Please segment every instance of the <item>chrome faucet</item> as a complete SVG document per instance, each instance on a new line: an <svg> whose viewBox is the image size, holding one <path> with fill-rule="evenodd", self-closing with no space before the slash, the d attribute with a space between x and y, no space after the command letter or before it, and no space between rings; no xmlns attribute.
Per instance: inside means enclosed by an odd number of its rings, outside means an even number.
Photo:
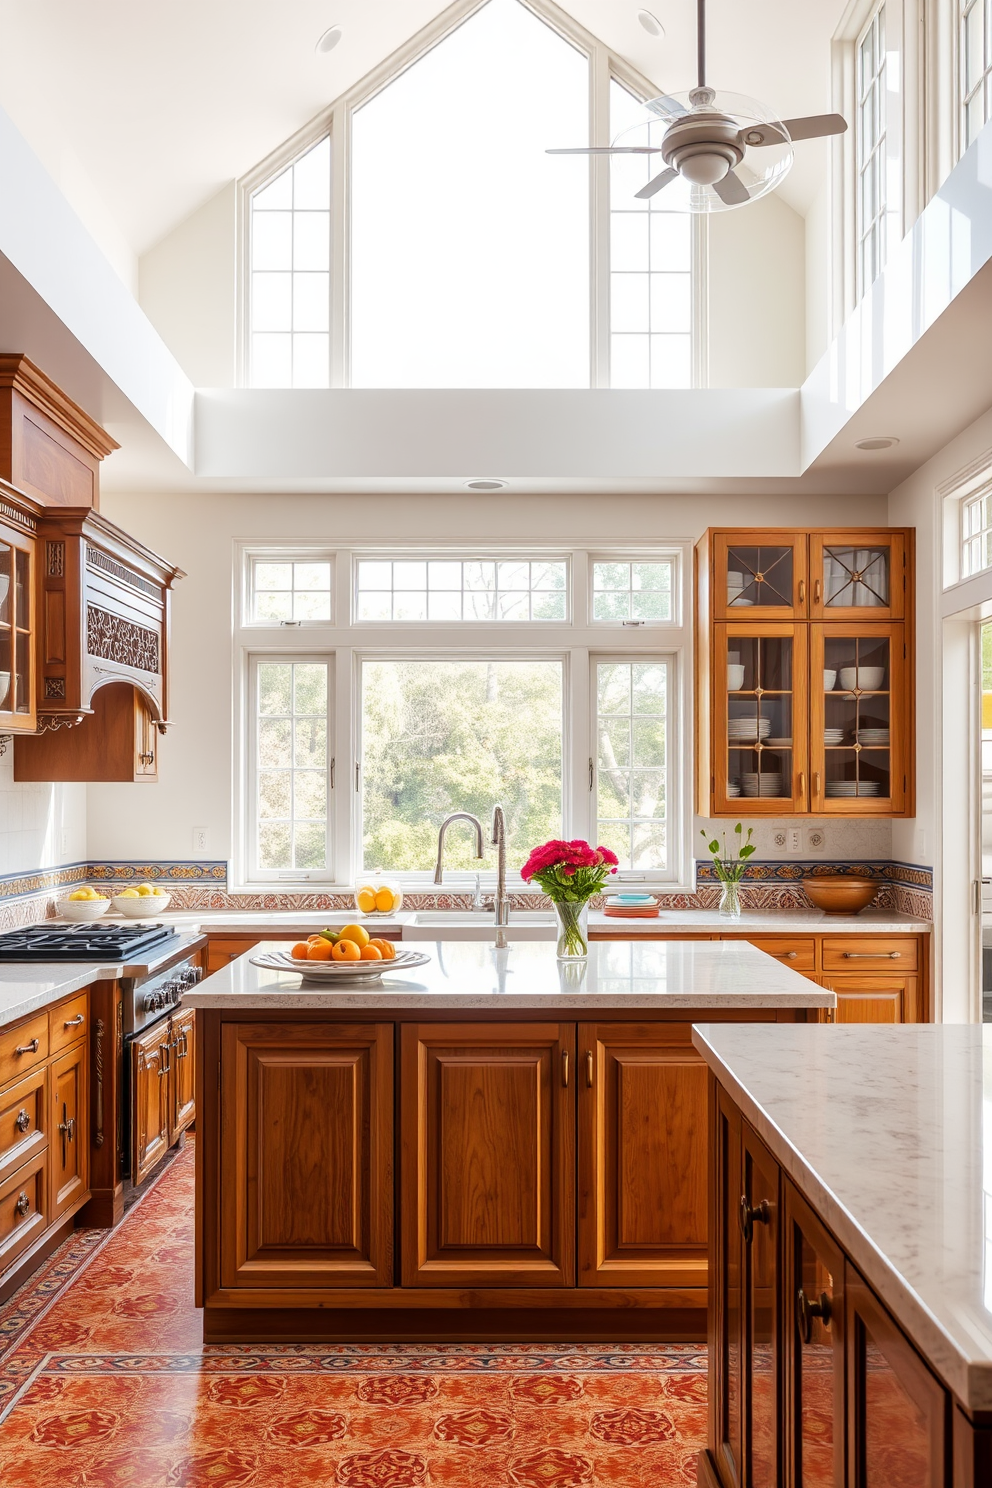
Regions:
<svg viewBox="0 0 992 1488"><path fill-rule="evenodd" d="M497 884L494 905L495 910L496 946L502 948L506 947L505 927L509 924L509 901L506 892L506 827L504 810L500 804L494 808L492 828L492 844L497 847L498 860L497 867Z"/></svg>
<svg viewBox="0 0 992 1488"><path fill-rule="evenodd" d="M449 826L455 821L464 820L470 822L475 829L476 847L476 858L480 860L484 859L485 849L482 824L474 815L464 812L455 812L445 818L439 830L437 859L434 876L434 883L440 885L443 881L443 852L446 833Z"/></svg>

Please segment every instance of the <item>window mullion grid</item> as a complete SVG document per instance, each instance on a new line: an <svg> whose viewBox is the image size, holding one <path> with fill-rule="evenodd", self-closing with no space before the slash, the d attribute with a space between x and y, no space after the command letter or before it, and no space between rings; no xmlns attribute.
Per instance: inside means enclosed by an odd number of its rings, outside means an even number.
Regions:
<svg viewBox="0 0 992 1488"><path fill-rule="evenodd" d="M359 681L353 647L339 645L333 655L333 727L329 729L329 761L334 760L334 788L329 790L329 821L332 821L333 873L334 883L349 884L360 859L360 800L355 788L355 764L359 757L358 722L360 703L358 692Z"/></svg>
<svg viewBox="0 0 992 1488"><path fill-rule="evenodd" d="M590 163L590 385L594 388L608 388L610 384L610 286L611 184L609 157L591 156ZM590 145L603 146L610 143L610 92L611 72L608 52L598 46L589 57L590 91Z"/></svg>
<svg viewBox="0 0 992 1488"><path fill-rule="evenodd" d="M351 210L348 159L350 151L350 109L339 103L332 115L331 133L330 316L330 387L335 388L350 386L350 224Z"/></svg>
<svg viewBox="0 0 992 1488"><path fill-rule="evenodd" d="M566 839L579 838L592 842L595 828L594 794L589 787L589 760L593 750L592 729L590 725L591 694L590 687L590 654L587 648L573 646L568 653L565 671L565 734L563 798L563 826Z"/></svg>

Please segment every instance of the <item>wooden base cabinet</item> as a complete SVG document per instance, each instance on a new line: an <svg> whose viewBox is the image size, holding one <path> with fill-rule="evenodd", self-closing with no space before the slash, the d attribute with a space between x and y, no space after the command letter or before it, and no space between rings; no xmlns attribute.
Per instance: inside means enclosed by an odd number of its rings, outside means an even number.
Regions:
<svg viewBox="0 0 992 1488"><path fill-rule="evenodd" d="M53 1061L50 1076L53 1100L52 1105L51 1139L52 1163L51 1219L55 1220L79 1202L88 1189L90 1134L89 1130L88 1051L86 1043L78 1043Z"/></svg>

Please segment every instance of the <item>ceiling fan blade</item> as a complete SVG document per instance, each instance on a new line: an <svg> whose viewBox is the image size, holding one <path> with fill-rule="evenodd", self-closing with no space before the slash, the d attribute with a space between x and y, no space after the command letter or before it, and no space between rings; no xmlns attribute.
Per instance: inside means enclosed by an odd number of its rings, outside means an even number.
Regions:
<svg viewBox="0 0 992 1488"><path fill-rule="evenodd" d="M646 199L651 198L677 177L678 173L674 168L669 167L651 180L635 194L635 199Z"/></svg>
<svg viewBox="0 0 992 1488"><path fill-rule="evenodd" d="M739 134L740 141L746 146L757 147L778 145L786 142L785 130L789 138L794 141L840 134L847 130L847 123L839 113L781 120L781 128L775 123L758 124L742 129Z"/></svg>
<svg viewBox="0 0 992 1488"><path fill-rule="evenodd" d="M603 155L626 154L644 154L661 153L661 147L638 146L628 147L610 146L608 147L590 147L558 148L546 149L545 153L567 155Z"/></svg>
<svg viewBox="0 0 992 1488"><path fill-rule="evenodd" d="M750 195L745 185L732 169L722 179L715 183L713 188L722 201L728 205L736 205L745 203L750 200Z"/></svg>
<svg viewBox="0 0 992 1488"><path fill-rule="evenodd" d="M661 95L647 101L644 106L652 112L663 118L674 120L685 116L688 110L674 98L667 95Z"/></svg>

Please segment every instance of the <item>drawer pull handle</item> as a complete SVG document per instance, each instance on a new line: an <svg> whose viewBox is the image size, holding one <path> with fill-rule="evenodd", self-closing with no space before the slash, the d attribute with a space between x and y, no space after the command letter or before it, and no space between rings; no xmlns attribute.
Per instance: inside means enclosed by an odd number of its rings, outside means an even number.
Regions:
<svg viewBox="0 0 992 1488"><path fill-rule="evenodd" d="M756 1222L766 1225L770 1223L771 1213L770 1206L767 1200L762 1200L754 1207L749 1205L747 1194L741 1196L738 1215L741 1232L746 1243L750 1244L753 1234L753 1227Z"/></svg>
<svg viewBox="0 0 992 1488"><path fill-rule="evenodd" d="M821 601L821 581L817 578L814 582L814 604L819 605Z"/></svg>
<svg viewBox="0 0 992 1488"><path fill-rule="evenodd" d="M592 1089L594 1085L594 1056L592 1051L586 1051L585 1057L586 1067L586 1082L587 1088Z"/></svg>
<svg viewBox="0 0 992 1488"><path fill-rule="evenodd" d="M29 1043L23 1046L17 1046L14 1051L15 1055L20 1055L38 1052L40 1045L40 1040L36 1037Z"/></svg>
<svg viewBox="0 0 992 1488"><path fill-rule="evenodd" d="M169 1057L172 1046L170 1042L166 1042L159 1045L159 1069L158 1074L161 1077L167 1074L171 1071L171 1061Z"/></svg>
<svg viewBox="0 0 992 1488"><path fill-rule="evenodd" d="M26 1191L22 1190L17 1199L14 1206L15 1212L20 1218L27 1214L30 1208L30 1200Z"/></svg>
<svg viewBox="0 0 992 1488"><path fill-rule="evenodd" d="M18 1131L22 1133L28 1130L30 1123L30 1116L27 1109L22 1108L19 1112L15 1120L15 1125Z"/></svg>
<svg viewBox="0 0 992 1488"><path fill-rule="evenodd" d="M805 604L806 598L806 583L805 579L800 579L798 587L798 601L800 605Z"/></svg>
<svg viewBox="0 0 992 1488"><path fill-rule="evenodd" d="M81 1013L70 1019L63 1022L65 1029L82 1024L85 1020L85 1015Z"/></svg>
<svg viewBox="0 0 992 1488"><path fill-rule="evenodd" d="M773 956L779 959L792 960L797 959L798 953L794 950L773 953Z"/></svg>
<svg viewBox="0 0 992 1488"><path fill-rule="evenodd" d="M832 1304L828 1294L821 1292L817 1301L811 1301L801 1287L796 1296L796 1317L798 1329L802 1342L807 1345L812 1341L813 1319L819 1317L822 1321L825 1328L830 1326L832 1315Z"/></svg>
<svg viewBox="0 0 992 1488"><path fill-rule="evenodd" d="M562 1052L562 1084L564 1088L568 1088L569 1078L569 1058L567 1050Z"/></svg>
<svg viewBox="0 0 992 1488"><path fill-rule="evenodd" d="M183 1029L179 1034L176 1046L176 1056L177 1060L189 1057L187 1030ZM567 1086L567 1052L564 1057L565 1059L565 1077L564 1082Z"/></svg>
<svg viewBox="0 0 992 1488"><path fill-rule="evenodd" d="M842 953L845 959L899 959L902 953L896 950L884 953L864 953L846 952Z"/></svg>

